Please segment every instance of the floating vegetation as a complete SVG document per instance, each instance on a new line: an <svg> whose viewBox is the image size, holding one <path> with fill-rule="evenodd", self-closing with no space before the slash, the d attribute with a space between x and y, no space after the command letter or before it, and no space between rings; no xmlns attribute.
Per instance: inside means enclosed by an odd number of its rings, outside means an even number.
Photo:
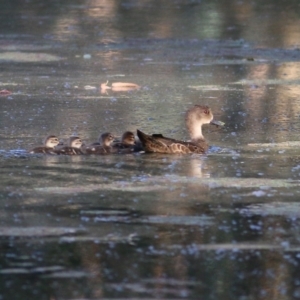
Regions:
<svg viewBox="0 0 300 300"><path fill-rule="evenodd" d="M6 89L2 89L1 91L0 89L0 97L3 97L11 95L13 93L11 91Z"/></svg>
<svg viewBox="0 0 300 300"><path fill-rule="evenodd" d="M110 87L107 80L107 82L105 83L101 83L100 85L101 93L106 93L108 89L114 92L126 92L140 89L140 86L134 83L124 82L113 82Z"/></svg>

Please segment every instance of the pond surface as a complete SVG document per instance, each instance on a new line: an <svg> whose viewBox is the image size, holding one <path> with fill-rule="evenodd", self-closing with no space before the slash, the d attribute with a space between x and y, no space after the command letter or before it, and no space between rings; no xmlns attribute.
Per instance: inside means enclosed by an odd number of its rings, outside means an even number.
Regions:
<svg viewBox="0 0 300 300"><path fill-rule="evenodd" d="M298 1L157 1L82 0L49 2L18 0L0 3L0 105L0 299L276 299L300 299L300 154L299 150L300 108L300 6ZM212 108L215 118L226 123L224 130L205 126L204 133L211 146L207 155L167 155L147 154L68 157L29 155L26 151L41 143L47 134L56 134L63 140L76 133L87 143L95 141L100 133L108 131L120 136L125 130L153 132L180 139L189 139L184 124L184 112L194 104L206 104ZM130 82L141 86L136 90L101 89L100 85L108 81L108 87L117 82Z"/></svg>

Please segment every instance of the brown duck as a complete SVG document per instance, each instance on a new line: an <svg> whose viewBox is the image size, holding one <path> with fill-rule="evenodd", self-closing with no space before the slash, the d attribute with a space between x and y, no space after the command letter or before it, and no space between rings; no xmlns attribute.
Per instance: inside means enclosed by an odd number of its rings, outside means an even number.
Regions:
<svg viewBox="0 0 300 300"><path fill-rule="evenodd" d="M105 139L107 139L107 141L110 139L114 140L114 136L109 132L105 132L107 133L100 134L97 141L92 143L88 145L88 149L89 148L96 146L104 145Z"/></svg>
<svg viewBox="0 0 300 300"><path fill-rule="evenodd" d="M85 153L88 154L93 154L98 155L114 153L117 151L112 148L112 142L114 141L114 137L110 132L106 132L106 133L101 134L99 138L99 145L98 143L94 143L85 149Z"/></svg>
<svg viewBox="0 0 300 300"><path fill-rule="evenodd" d="M183 154L194 153L203 154L208 150L208 145L203 136L202 131L202 124L213 124L219 126L225 125L224 123L215 121L213 119L213 115L210 108L207 106L196 105L188 110L185 117L186 126L189 132L192 141L182 141L170 138L165 137L161 134L156 134L148 135L144 133L137 129L137 134L146 152L166 153L179 154Z"/></svg>
<svg viewBox="0 0 300 300"><path fill-rule="evenodd" d="M134 133L130 131L127 131L123 133L123 134L120 142L115 143L112 145L113 149L117 151L117 153L124 154L135 152L137 152L143 150L141 143L136 141Z"/></svg>
<svg viewBox="0 0 300 300"><path fill-rule="evenodd" d="M45 138L43 146L40 146L33 149L29 151L29 153L33 153L48 154L55 154L54 149L55 151L55 147L59 145L59 139L54 135L50 135Z"/></svg>
<svg viewBox="0 0 300 300"><path fill-rule="evenodd" d="M83 143L81 139L77 136L71 136L68 141L68 145L57 149L54 149L54 153L58 155L80 155L84 154L83 150L82 149Z"/></svg>

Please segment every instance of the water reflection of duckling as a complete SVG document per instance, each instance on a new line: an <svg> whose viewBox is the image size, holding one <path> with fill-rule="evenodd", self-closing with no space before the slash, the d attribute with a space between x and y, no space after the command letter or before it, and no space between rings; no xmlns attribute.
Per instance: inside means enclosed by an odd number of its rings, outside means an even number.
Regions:
<svg viewBox="0 0 300 300"><path fill-rule="evenodd" d="M71 136L68 141L68 145L54 150L55 154L62 155L81 155L85 153L82 150L83 143L81 139L79 137L75 136Z"/></svg>
<svg viewBox="0 0 300 300"><path fill-rule="evenodd" d="M55 154L54 149L55 151L55 147L59 145L60 142L59 141L57 137L58 136L52 135L48 136L47 136L44 141L44 145L42 146L37 147L32 149L29 153L33 153L50 154Z"/></svg>
<svg viewBox="0 0 300 300"><path fill-rule="evenodd" d="M202 134L202 124L213 124L219 126L225 125L224 123L215 121L213 119L213 115L210 108L207 106L196 105L190 109L186 113L186 126L190 134L191 140L190 142L187 142L165 137L161 134L148 135L144 133L137 129L137 134L146 152L169 153L176 153L180 154L195 153L202 154L206 152L208 148L208 145L204 138Z"/></svg>
<svg viewBox="0 0 300 300"><path fill-rule="evenodd" d="M85 153L88 154L99 154L97 155L105 154L114 153L115 151L112 146L112 142L114 141L114 137L111 133L107 132L100 135L99 140L100 143L99 144L95 143L91 144L90 146L85 149Z"/></svg>

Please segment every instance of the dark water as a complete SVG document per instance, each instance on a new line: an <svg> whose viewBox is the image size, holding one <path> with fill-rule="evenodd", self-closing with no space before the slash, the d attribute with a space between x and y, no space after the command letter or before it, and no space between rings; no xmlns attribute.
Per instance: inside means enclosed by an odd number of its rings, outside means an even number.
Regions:
<svg viewBox="0 0 300 300"><path fill-rule="evenodd" d="M300 299L300 224L299 201L300 191L299 118L300 4L296 1L78 1L1 1L0 6L0 100L0 299ZM72 134L79 134L86 142L95 141L101 132L110 131L120 136L124 130L140 129L183 139L189 138L184 126L184 111L194 104L207 104L212 108L215 118L227 123L223 130L205 127L204 132L212 147L207 155L126 155L62 157L28 155L25 151L40 143L50 132L65 140ZM132 82L142 87L138 90L128 91L101 90L100 84L108 81L109 86L116 82ZM12 92L8 96L3 90Z"/></svg>

